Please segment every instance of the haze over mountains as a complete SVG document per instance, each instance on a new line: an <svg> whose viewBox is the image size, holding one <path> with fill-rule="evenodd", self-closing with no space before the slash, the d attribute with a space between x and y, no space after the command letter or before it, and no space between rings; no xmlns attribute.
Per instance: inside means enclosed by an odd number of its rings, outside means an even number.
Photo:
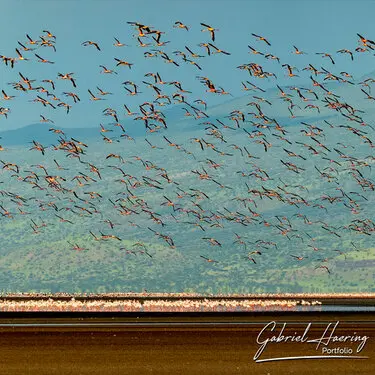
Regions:
<svg viewBox="0 0 375 375"><path fill-rule="evenodd" d="M133 20L127 22L128 33L124 35L123 26L95 29L87 41L71 38L42 29L41 35L31 31L14 46L1 57L0 67L8 73L2 89L0 113L4 131L0 135L0 215L1 231L0 284L14 290L115 291L210 291L214 293L294 291L345 292L374 289L373 278L375 222L373 216L375 199L374 112L372 90L375 80L351 79L350 73L359 75L371 68L375 43L356 33L340 41L349 49L341 50L335 45L308 45L240 29L243 25L228 29L226 38L219 22L213 26L200 22L190 28L169 18L159 29ZM21 129L8 129L21 123L30 123Z"/></svg>
<svg viewBox="0 0 375 375"><path fill-rule="evenodd" d="M217 119L224 121L233 109L247 113L253 110L247 103L254 101L253 95L258 95L272 103L272 105L265 105L264 111L269 117L274 118L283 126L294 125L303 121L307 122L312 121L316 122L338 116L338 113L324 106L326 104L308 94L305 95L309 100L293 110L294 118L288 110L288 103L275 99L280 98L280 92L276 87L261 93L253 91L241 97L230 99L219 105L208 107L205 112L209 118L202 117L201 122ZM69 126L59 126L49 123L34 123L12 130L0 131L3 145L8 146L27 144L35 140L41 143L52 144L56 137L55 133L47 131L50 127L60 129L69 137L91 140L96 139L102 139L99 125L81 124L75 127ZM371 119L375 113L375 106L372 100L363 101L363 95L358 84L369 78L375 78L375 70L356 80L347 79L357 85L329 82L325 83L325 87L340 96L340 100L348 101L354 107L364 111L363 119ZM185 115L183 108L189 108L187 104L182 103L169 107L162 111L166 118L168 125L167 133L172 134L179 132L191 131L202 129L202 125L198 125L198 121L192 119ZM142 123L128 118L123 118L119 121L132 138L148 136ZM320 106L320 113L315 108L308 111L302 105L313 104ZM291 86L280 87L291 95L296 95ZM98 118L98 122L106 126L111 124ZM311 82L306 82L306 87L311 86Z"/></svg>

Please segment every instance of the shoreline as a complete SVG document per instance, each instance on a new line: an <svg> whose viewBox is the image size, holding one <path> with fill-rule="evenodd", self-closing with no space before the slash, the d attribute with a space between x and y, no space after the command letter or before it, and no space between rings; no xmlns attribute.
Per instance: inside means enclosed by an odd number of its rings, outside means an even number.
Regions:
<svg viewBox="0 0 375 375"><path fill-rule="evenodd" d="M0 312L4 313L9 312L87 312L142 313L164 312L171 313L182 313L251 312L294 312L299 313L317 311L372 311L375 307L375 293L339 294L268 294L256 295L252 294L244 295L207 295L184 293L117 293L95 294L35 294L11 294L0 296Z"/></svg>

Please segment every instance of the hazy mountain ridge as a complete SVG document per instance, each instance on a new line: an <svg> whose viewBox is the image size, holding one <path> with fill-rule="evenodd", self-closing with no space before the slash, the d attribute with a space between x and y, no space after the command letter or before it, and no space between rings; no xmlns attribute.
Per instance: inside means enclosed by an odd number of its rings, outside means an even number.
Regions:
<svg viewBox="0 0 375 375"><path fill-rule="evenodd" d="M280 87L288 93L294 95L300 108L293 109L294 118L288 110L288 103L280 99L280 92L278 88L267 89L265 92L253 91L246 95L231 99L221 104L210 107L205 110L197 105L203 112L207 114L208 118L202 117L199 121L185 115L184 107L192 113L194 111L186 104L177 104L161 111L165 116L169 133L197 130L202 128L201 123L218 119L230 125L228 118L233 110L242 111L248 119L248 112L255 112L254 107L247 104L258 100L253 96L270 101L272 105L258 101L265 114L270 118L274 118L283 126L293 125L303 121L319 121L340 115L338 113L326 107L322 101L324 92L319 88L315 89L316 93L320 90L323 94L318 94L319 99L308 93L304 93L309 100L305 102L299 100L295 91L289 89L294 86L289 85ZM98 121L98 125L94 127L60 127L50 123L35 123L12 130L0 131L0 135L4 144L9 146L30 143L35 140L41 143L53 143L56 139L56 134L47 130L51 128L60 129L69 137L81 139L102 139L99 123L114 131L104 134L109 137L113 136L118 138L119 134L110 122ZM365 112L365 116L372 118L375 113L375 106L372 106L372 101L368 100L368 105L363 106L365 94L360 89L369 90L365 87L357 86L366 79L375 77L375 71L363 75L360 79L353 81L354 85L327 81L323 82L324 86L335 94L339 96L338 100L343 101L347 100L349 104ZM124 127L127 134L132 137L146 137L147 133L142 121L136 121L131 118L121 118L119 122ZM320 113L315 109L308 110L303 107L309 104L318 105ZM308 81L304 87L308 87L312 84ZM319 81L319 77L312 77Z"/></svg>

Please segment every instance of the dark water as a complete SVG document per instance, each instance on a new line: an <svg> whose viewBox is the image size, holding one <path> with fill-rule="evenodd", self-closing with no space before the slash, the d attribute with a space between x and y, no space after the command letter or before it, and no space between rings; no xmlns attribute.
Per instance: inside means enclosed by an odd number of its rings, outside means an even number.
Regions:
<svg viewBox="0 0 375 375"><path fill-rule="evenodd" d="M232 318L230 323L220 324L220 319L216 319L216 324L200 324L194 319L184 318L179 324L169 325L165 322L158 325L142 325L142 319L138 319L138 325L120 324L118 319L112 319L107 326L95 326L95 321L91 320L92 325L77 325L72 328L57 325L53 328L38 326L33 327L1 326L0 345L2 353L1 366L7 374L74 374L111 374L116 373L159 374L174 373L195 374L203 372L207 374L232 374L237 372L243 374L281 374L300 373L319 374L323 371L328 374L372 374L374 367L374 354L373 326L365 319L372 319L370 315L364 316L354 315L350 323L343 321L336 331L336 335L352 335L354 331L361 336L371 336L360 354L367 358L359 360L344 358L336 358L283 360L272 362L256 363L253 358L259 347L256 341L259 333L268 321L288 322L288 327L284 334L304 332L307 324L293 323L294 317L261 316L257 318ZM320 355L322 351L315 349L315 345L306 345L302 347L300 343L291 342L282 344L270 344L259 359L268 359L295 356L313 356ZM313 314L307 319L313 323L308 334L309 338L320 337L326 326L326 320L337 320L337 315L328 317L321 314ZM354 351L356 346L349 345ZM329 345L333 348L338 345Z"/></svg>

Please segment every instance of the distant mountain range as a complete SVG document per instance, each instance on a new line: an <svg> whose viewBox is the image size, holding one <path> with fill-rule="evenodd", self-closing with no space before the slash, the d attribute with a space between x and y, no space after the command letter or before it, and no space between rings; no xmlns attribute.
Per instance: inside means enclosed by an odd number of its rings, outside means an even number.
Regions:
<svg viewBox="0 0 375 375"><path fill-rule="evenodd" d="M8 130L0 132L1 139L0 142L5 148L7 146L22 145L30 143L34 140L39 142L45 145L56 144L56 140L60 134L56 134L49 130L54 124L39 123L35 123L24 127L13 130ZM99 129L91 128L65 128L67 129L58 128L63 131L67 137L71 137L79 139L89 139L97 137L100 137Z"/></svg>
<svg viewBox="0 0 375 375"><path fill-rule="evenodd" d="M236 110L242 111L245 115L250 112L256 112L255 108L247 103L256 102L260 103L262 110L268 117L277 119L284 126L293 125L303 121L320 121L337 116L333 110L325 107L325 103L321 101L327 95L319 87L314 89L318 96L318 100L310 93L302 91L309 101L302 101L295 91L290 90L291 86L285 86L281 88L293 96L293 102L297 105L293 109L294 119L288 109L288 103L280 99L280 92L278 88L269 89L264 92L256 91L250 91L247 95L229 100L219 105L214 106L204 111L209 117L196 120L185 115L184 107L193 112L186 104L175 105L162 111L165 116L168 127L168 133L172 134L202 129L202 122L219 119L228 125L232 124L228 118L231 111ZM44 123L34 123L27 126L13 130L0 131L0 143L4 146L23 145L36 140L44 145L55 144L59 134L55 134L50 128L55 128L54 124ZM362 76L359 80L353 81L355 85L340 83L333 81L325 81L324 86L340 97L337 100L346 102L363 112L364 119L375 114L375 107L372 100L366 100L365 95L358 84L366 79L375 77L375 71ZM102 139L102 134L99 127L59 128L65 133L66 137L71 137L81 140ZM146 133L143 121L137 121L128 118L119 120L130 137L146 137ZM114 131L103 134L110 138L118 138L122 133L109 124L103 124L107 128ZM310 103L318 106L319 110L312 108L304 108ZM253 96L262 98L272 103L261 102ZM311 82L305 86L311 88ZM368 92L368 87L362 87Z"/></svg>

